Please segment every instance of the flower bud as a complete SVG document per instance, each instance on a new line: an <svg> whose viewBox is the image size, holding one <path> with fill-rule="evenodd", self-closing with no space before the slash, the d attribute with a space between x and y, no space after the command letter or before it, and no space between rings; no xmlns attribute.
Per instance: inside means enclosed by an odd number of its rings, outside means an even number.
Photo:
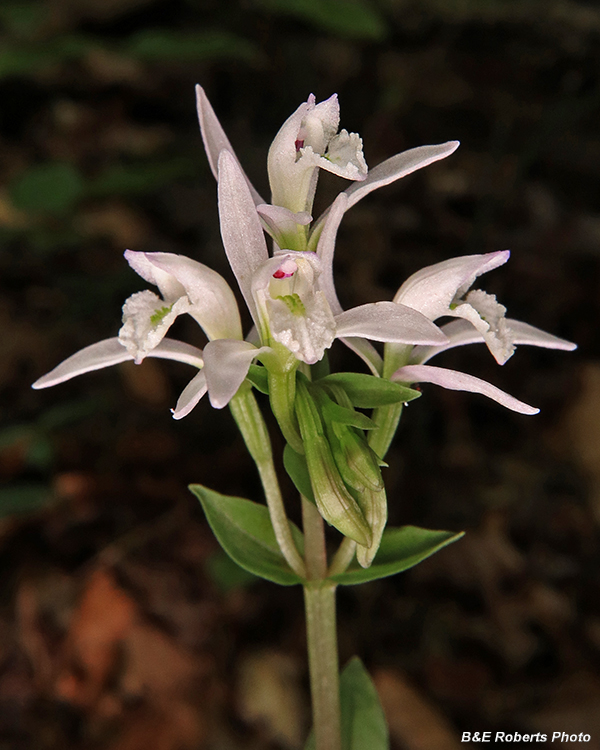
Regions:
<svg viewBox="0 0 600 750"><path fill-rule="evenodd" d="M371 530L359 506L346 487L332 455L330 447L325 435L319 411L309 391L306 378L298 372L296 403L296 411L315 500L320 513L326 521L335 527L343 534L355 540L358 544L370 547L372 540Z"/></svg>

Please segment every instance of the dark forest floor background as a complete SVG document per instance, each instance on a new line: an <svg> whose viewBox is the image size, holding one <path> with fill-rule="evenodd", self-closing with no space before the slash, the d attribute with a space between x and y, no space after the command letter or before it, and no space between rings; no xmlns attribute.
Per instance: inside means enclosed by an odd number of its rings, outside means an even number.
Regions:
<svg viewBox="0 0 600 750"><path fill-rule="evenodd" d="M511 248L511 262L481 281L516 317L579 343L575 355L521 348L503 369L482 348L445 354L445 364L479 375L542 409L538 417L521 417L479 397L424 387L424 396L407 410L385 474L392 522L468 531L464 539L405 575L339 593L341 661L358 652L373 675L389 718L394 750L451 750L460 746L461 731L586 732L600 749L600 10L595 4L565 0L42 0L0 3L0 514L0 749L7 750L256 750L301 748L307 731L308 699L301 592L249 580L223 557L187 484L196 481L225 493L260 499L259 483L227 410L215 413L205 401L186 419L175 423L168 412L190 375L183 367L153 360L88 375L49 391L33 392L28 385L75 350L117 333L123 299L144 286L122 258L124 249L177 252L196 258L231 278L220 243L215 190L197 127L192 86L203 84L247 171L266 195L266 151L280 124L312 90L319 100L339 93L343 128L361 133L369 166L412 146L461 139L461 148L451 157L369 197L344 218L336 258L336 280L344 306L390 298L409 273L452 256ZM318 199L325 205L342 183L325 174ZM179 336L203 344L192 324L178 321ZM337 367L356 367L350 354L334 350Z"/></svg>

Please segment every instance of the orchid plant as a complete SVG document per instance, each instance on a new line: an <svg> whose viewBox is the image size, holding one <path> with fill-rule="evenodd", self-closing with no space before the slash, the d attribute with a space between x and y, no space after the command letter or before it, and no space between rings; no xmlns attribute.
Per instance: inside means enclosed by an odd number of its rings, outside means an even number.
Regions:
<svg viewBox="0 0 600 750"><path fill-rule="evenodd" d="M337 231L345 212L372 191L450 155L459 145L456 141L410 149L368 170L360 136L340 129L337 95L317 104L313 94L284 123L270 147L267 162L272 202L264 201L246 175L201 86L196 88L199 122L208 160L217 182L221 234L225 251L254 325L245 337L235 295L225 279L206 265L178 254L125 251L126 262L149 284L158 289L134 293L123 305L123 324L117 336L84 348L35 382L34 388L50 387L81 374L130 360L140 365L147 356L178 360L198 370L172 409L175 420L187 416L206 393L214 408L230 407L262 480L267 505L222 495L201 485L191 485L217 538L231 558L252 573L282 585L304 585L314 727L306 746L318 750L381 750L388 747L386 725L370 679L358 660L353 660L339 676L335 611L335 587L369 581L405 570L462 536L458 533L409 527L387 528L387 502L382 467L405 404L422 394L410 386L423 382L484 395L507 408L526 415L539 411L477 377L427 364L436 354L457 346L484 342L498 363L504 364L519 344L572 351L576 345L506 316L506 310L493 295L471 287L479 276L507 262L508 251L453 258L420 270L405 281L392 299L342 310L334 287L333 262ZM285 441L284 467L301 495L303 531L290 521L281 495L270 438L253 390L266 394ZM313 201L321 168L352 182L319 218L312 220ZM329 372L326 352L338 338L361 358L370 372ZM171 324L183 313L194 317L208 339L204 349L166 337ZM341 534L336 551L328 555L324 520ZM438 327L440 318L454 319Z"/></svg>

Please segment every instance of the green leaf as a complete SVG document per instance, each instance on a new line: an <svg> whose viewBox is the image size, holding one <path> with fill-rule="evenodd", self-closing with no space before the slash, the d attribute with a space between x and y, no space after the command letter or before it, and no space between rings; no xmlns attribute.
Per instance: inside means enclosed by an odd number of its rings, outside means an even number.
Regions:
<svg viewBox="0 0 600 750"><path fill-rule="evenodd" d="M206 572L219 589L226 593L233 590L244 587L258 580L257 577L240 566L222 550L218 550L215 554L211 555L206 562L205 567Z"/></svg>
<svg viewBox="0 0 600 750"><path fill-rule="evenodd" d="M382 709L376 689L367 671L359 658L354 656L348 663L340 675L340 691L342 734L342 747L346 750L389 750L389 737L386 719Z"/></svg>
<svg viewBox="0 0 600 750"><path fill-rule="evenodd" d="M256 389L260 392L267 395L269 394L268 375L266 368L259 365L251 364L248 373L247 378Z"/></svg>
<svg viewBox="0 0 600 750"><path fill-rule="evenodd" d="M51 500L51 493L46 485L35 483L22 482L13 484L0 489L0 518L10 515L33 512L45 506Z"/></svg>
<svg viewBox="0 0 600 750"><path fill-rule="evenodd" d="M374 408L399 403L405 403L413 400L421 396L421 392L408 387L382 378L362 373L335 373L320 380L319 384L325 386L329 384L339 385L343 387L355 407L362 408Z"/></svg>
<svg viewBox="0 0 600 750"><path fill-rule="evenodd" d="M63 215L69 212L83 195L84 191L84 182L78 170L72 164L61 162L51 162L32 167L25 172L11 185L10 194L12 201L16 208L31 213L45 213L55 215Z"/></svg>
<svg viewBox="0 0 600 750"><path fill-rule="evenodd" d="M412 567L446 546L462 537L464 532L454 532L430 530L412 526L405 526L398 528L387 528L383 535L381 545L370 568L362 569L355 560L346 572L330 577L336 582L343 585L352 585L375 580L396 574Z"/></svg>
<svg viewBox="0 0 600 750"><path fill-rule="evenodd" d="M257 49L252 43L243 38L229 32L214 30L195 33L180 33L161 30L146 30L138 33L128 40L124 48L124 54L148 61L179 60L196 60L227 58L250 60L254 59L258 54Z"/></svg>
<svg viewBox="0 0 600 750"><path fill-rule="evenodd" d="M323 30L345 38L380 40L385 37L387 33L386 25L382 18L370 4L364 0L257 0L258 4L270 12L283 14L299 18Z"/></svg>
<svg viewBox="0 0 600 750"><path fill-rule="evenodd" d="M194 484L188 487L200 501L208 521L215 535L223 548L235 562L250 573L282 585L291 585L302 583L302 579L292 571L279 549L270 519L267 506L242 498L222 495L201 485ZM301 552L303 545L303 537L300 531L294 524L290 524L294 539Z"/></svg>
<svg viewBox="0 0 600 750"><path fill-rule="evenodd" d="M341 728L343 750L389 750L389 736L386 719L375 687L369 675L361 661L358 657L353 657L347 664L340 676ZM304 750L315 750L315 733L311 732Z"/></svg>
<svg viewBox="0 0 600 750"><path fill-rule="evenodd" d="M286 444L283 454L283 459L284 467L298 492L315 504L315 500L305 456L299 454Z"/></svg>
<svg viewBox="0 0 600 750"><path fill-rule="evenodd" d="M325 393L323 388L313 385L311 389L318 403L325 421L333 422L344 425L356 427L365 430L373 429L377 426L374 421L364 414L356 411L352 408L348 408L339 404L334 401Z"/></svg>

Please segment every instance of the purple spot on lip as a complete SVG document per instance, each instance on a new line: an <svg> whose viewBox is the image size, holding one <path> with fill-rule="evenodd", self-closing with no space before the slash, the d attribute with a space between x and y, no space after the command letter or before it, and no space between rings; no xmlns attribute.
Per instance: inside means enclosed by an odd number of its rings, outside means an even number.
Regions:
<svg viewBox="0 0 600 750"><path fill-rule="evenodd" d="M295 142L295 148L296 152L299 152L302 147L303 149L304 144L304 140L302 139L297 139Z"/></svg>

